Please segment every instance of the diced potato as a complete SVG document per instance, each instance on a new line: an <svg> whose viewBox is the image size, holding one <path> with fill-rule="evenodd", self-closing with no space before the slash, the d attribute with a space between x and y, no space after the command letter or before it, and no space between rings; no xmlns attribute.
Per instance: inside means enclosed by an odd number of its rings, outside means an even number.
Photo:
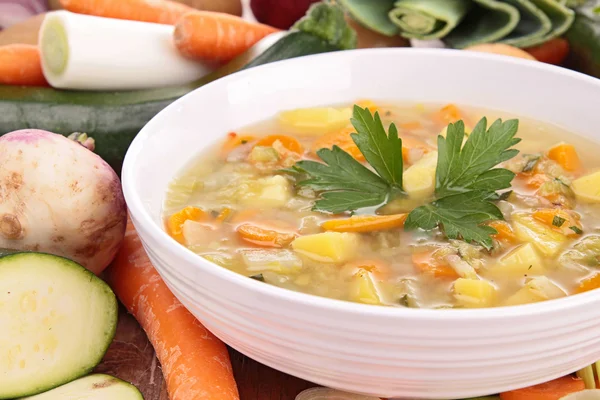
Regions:
<svg viewBox="0 0 600 400"><path fill-rule="evenodd" d="M422 199L433 195L435 188L435 175L438 155L437 151L433 151L424 155L421 159L404 171L403 180L403 186L409 197Z"/></svg>
<svg viewBox="0 0 600 400"><path fill-rule="evenodd" d="M533 244L545 257L555 257L566 243L568 239L565 235L556 231L535 219L532 215L524 213L515 213L513 216L513 228L516 235L519 240Z"/></svg>
<svg viewBox="0 0 600 400"><path fill-rule="evenodd" d="M320 135L343 128L350 124L350 119L352 115L351 108L315 107L317 108L306 108L283 111L279 113L279 122L285 129L289 129L296 132L305 134Z"/></svg>
<svg viewBox="0 0 600 400"><path fill-rule="evenodd" d="M600 203L600 171L599 171L583 176L577 179L572 182L572 188L578 200L594 203Z"/></svg>
<svg viewBox="0 0 600 400"><path fill-rule="evenodd" d="M186 220L182 227L182 231L186 246L208 245L212 239L214 241L214 233L210 226L206 224L201 223L191 220Z"/></svg>
<svg viewBox="0 0 600 400"><path fill-rule="evenodd" d="M253 184L249 186L249 190L242 194L241 201L246 205L254 205L264 207L283 207L292 197L290 182L284 177L279 175L260 179Z"/></svg>
<svg viewBox="0 0 600 400"><path fill-rule="evenodd" d="M542 259L538 254L534 246L530 243L521 245L501 258L497 264L488 270L488 274L498 278L503 278L510 279L519 278L525 275L539 275L544 273L544 268Z"/></svg>
<svg viewBox="0 0 600 400"><path fill-rule="evenodd" d="M248 271L271 271L279 273L288 273L297 272L302 269L302 261L293 251L284 249L250 249L246 250L241 250L240 253Z"/></svg>
<svg viewBox="0 0 600 400"><path fill-rule="evenodd" d="M338 263L347 261L353 258L357 251L359 243L359 235L354 233L324 232L316 234L303 236L296 238L291 244L293 249L311 259L321 262L331 262Z"/></svg>
<svg viewBox="0 0 600 400"><path fill-rule="evenodd" d="M463 278L474 279L478 279L477 273L473 267L468 262L464 260L458 255L451 254L444 257L445 261L454 269L458 276Z"/></svg>
<svg viewBox="0 0 600 400"><path fill-rule="evenodd" d="M361 270L353 276L353 279L351 287L351 296L355 301L368 304L381 304L381 300L372 276L367 270Z"/></svg>
<svg viewBox="0 0 600 400"><path fill-rule="evenodd" d="M516 305L527 304L552 299L558 298L566 296L565 292L547 277L543 276L528 279L523 287L505 301L505 305Z"/></svg>
<svg viewBox="0 0 600 400"><path fill-rule="evenodd" d="M279 158L279 154L275 148L268 146L255 146L250 153L249 157L249 161L253 163L272 163L277 162Z"/></svg>
<svg viewBox="0 0 600 400"><path fill-rule="evenodd" d="M496 289L489 281L484 280L459 278L453 283L453 294L458 303L465 307L471 308L486 307L492 306L496 300Z"/></svg>

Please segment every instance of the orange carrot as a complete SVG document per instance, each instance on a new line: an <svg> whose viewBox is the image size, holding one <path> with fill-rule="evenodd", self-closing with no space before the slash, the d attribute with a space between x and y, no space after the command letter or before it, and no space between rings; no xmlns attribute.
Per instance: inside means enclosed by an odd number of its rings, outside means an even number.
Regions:
<svg viewBox="0 0 600 400"><path fill-rule="evenodd" d="M537 209L533 214L534 218L556 231L562 233L567 236L579 236L579 234L570 227L574 227L581 231L582 227L579 214L571 211L554 208Z"/></svg>
<svg viewBox="0 0 600 400"><path fill-rule="evenodd" d="M261 139L257 142L255 146L271 146L277 141L279 141L283 147L284 147L288 150L300 154L304 153L303 147L298 140L290 136L282 135L270 135Z"/></svg>
<svg viewBox="0 0 600 400"><path fill-rule="evenodd" d="M452 104L448 104L439 110L435 118L443 125L447 125L451 123L457 122L457 121L462 119L462 115L460 111L456 105Z"/></svg>
<svg viewBox="0 0 600 400"><path fill-rule="evenodd" d="M296 235L292 233L285 233L263 228L246 222L245 224L239 225L236 230L242 239L253 244L264 247L274 247L281 248L291 243L295 239Z"/></svg>
<svg viewBox="0 0 600 400"><path fill-rule="evenodd" d="M363 99L356 102L355 104L362 108L368 108L373 115L376 112L381 111L379 106L378 106L371 100L367 99Z"/></svg>
<svg viewBox="0 0 600 400"><path fill-rule="evenodd" d="M600 273L597 273L581 281L576 291L576 293L581 293L600 288Z"/></svg>
<svg viewBox="0 0 600 400"><path fill-rule="evenodd" d="M567 171L571 172L577 170L582 166L577 152L573 145L561 143L556 146L552 148L548 151L548 158L556 162L563 167Z"/></svg>
<svg viewBox="0 0 600 400"><path fill-rule="evenodd" d="M232 215L234 211L230 208L227 207L223 208L216 218L217 221L219 222L223 222L229 219Z"/></svg>
<svg viewBox="0 0 600 400"><path fill-rule="evenodd" d="M11 45L0 46L0 84L9 85L36 86L49 86L43 74L41 64L40 53L37 46L26 44L9 44Z"/></svg>
<svg viewBox="0 0 600 400"><path fill-rule="evenodd" d="M325 148L331 149L334 145L336 145L349 154L358 161L362 162L366 161L363 155L352 139L351 134L356 131L353 126L349 126L338 131L330 132L318 138L312 145L312 152L315 153L320 149Z"/></svg>
<svg viewBox="0 0 600 400"><path fill-rule="evenodd" d="M516 243L518 240L511 227L506 221L496 220L487 224L491 227L495 229L498 233L492 236L496 239L502 241L506 241L510 243Z"/></svg>
<svg viewBox="0 0 600 400"><path fill-rule="evenodd" d="M168 0L154 0L150 1L146 0L60 0L60 3L64 9L75 13L91 15L102 17L164 24L173 25L185 14L196 10L184 4Z"/></svg>
<svg viewBox="0 0 600 400"><path fill-rule="evenodd" d="M526 178L526 185L531 188L538 189L546 182L550 180L551 180L549 176L543 173L537 173L533 175Z"/></svg>
<svg viewBox="0 0 600 400"><path fill-rule="evenodd" d="M585 387L583 380L569 376L565 376L545 383L525 388L502 393L500 395L501 400L558 400L563 397L572 393L583 391Z"/></svg>
<svg viewBox="0 0 600 400"><path fill-rule="evenodd" d="M207 218L208 214L202 210L196 207L189 206L171 215L167 220L167 231L169 235L181 243L184 243L183 228L184 223L188 220L199 222Z"/></svg>
<svg viewBox="0 0 600 400"><path fill-rule="evenodd" d="M161 364L170 400L240 400L226 346L200 323L176 298L161 279L145 252L133 226L129 220L123 244L111 267L107 271L107 281L125 307L137 320L148 336Z"/></svg>
<svg viewBox="0 0 600 400"><path fill-rule="evenodd" d="M436 260L433 256L433 251L426 251L424 252L417 252L412 254L412 262L421 272L431 274L436 277L441 278L446 278L457 279L459 276L454 269L447 264L439 260Z"/></svg>
<svg viewBox="0 0 600 400"><path fill-rule="evenodd" d="M570 48L568 40L561 38L555 38L536 46L524 49L527 52L537 59L539 61L556 65L561 65L569 54Z"/></svg>
<svg viewBox="0 0 600 400"><path fill-rule="evenodd" d="M422 124L418 121L409 121L411 122L401 123L399 124L400 128L408 130L413 130L420 129L422 128Z"/></svg>
<svg viewBox="0 0 600 400"><path fill-rule="evenodd" d="M351 216L350 218L338 219L334 219L326 221L320 226L327 231L342 232L368 232L386 230L401 227L403 226L407 216L406 214L395 214L393 215L367 215Z"/></svg>
<svg viewBox="0 0 600 400"><path fill-rule="evenodd" d="M195 11L185 15L176 23L174 37L175 44L181 54L188 58L223 63L229 61L247 50L263 38L279 30L270 26L245 20L239 17L226 14L206 11Z"/></svg>
<svg viewBox="0 0 600 400"><path fill-rule="evenodd" d="M221 148L221 157L224 158L234 149L239 146L255 140L255 136L244 135L240 135L234 132L229 132L227 137Z"/></svg>

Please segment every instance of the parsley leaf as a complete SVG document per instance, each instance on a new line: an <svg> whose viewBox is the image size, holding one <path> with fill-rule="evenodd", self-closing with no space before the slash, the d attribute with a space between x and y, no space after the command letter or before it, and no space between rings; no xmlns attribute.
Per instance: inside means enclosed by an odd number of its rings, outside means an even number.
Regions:
<svg viewBox="0 0 600 400"><path fill-rule="evenodd" d="M463 145L465 134L463 121L459 121L448 126L446 138L438 136L438 159L436 173L435 201L412 211L405 222L405 230L418 229L430 230L439 227L449 239L461 238L466 241L479 243L489 250L493 244L491 236L498 232L482 223L503 218L502 212L491 202L500 198L496 191L510 187L515 174L507 169L493 167L519 154L517 149L509 149L521 140L514 137L518 128L518 121L512 120L504 122L497 120L486 130L487 121L484 116L479 122Z"/></svg>
<svg viewBox="0 0 600 400"><path fill-rule="evenodd" d="M453 239L461 238L468 242L477 242L489 250L493 244L491 236L498 232L494 229L482 224L490 220L503 219L502 213L493 203L489 202L490 193L485 191L470 191L447 196L420 207L410 212L405 222L405 228L409 230L419 228L426 230L430 230L439 226L448 238Z"/></svg>
<svg viewBox="0 0 600 400"><path fill-rule="evenodd" d="M308 175L308 179L300 181L296 185L311 188L322 193L320 197L315 203L313 210L318 211L336 213L356 210L360 208L380 205L402 192L402 176L403 172L402 145L396 127L392 124L387 135L378 113L373 117L368 109L363 109L355 105L351 121L357 132L350 136L375 172L368 168L337 146L319 149L316 154L323 162L305 160L297 162L291 170Z"/></svg>
<svg viewBox="0 0 600 400"><path fill-rule="evenodd" d="M512 158L518 154L518 149L508 149L521 141L514 137L518 128L518 120L512 120L504 122L498 119L486 130L487 120L484 116L477 124L463 146L463 140L465 135L463 122L459 121L448 126L446 138L438 136L438 161L436 173L436 196L440 197L472 190L484 190L493 191L508 188L515 175L509 170L500 168L492 169L498 164Z"/></svg>

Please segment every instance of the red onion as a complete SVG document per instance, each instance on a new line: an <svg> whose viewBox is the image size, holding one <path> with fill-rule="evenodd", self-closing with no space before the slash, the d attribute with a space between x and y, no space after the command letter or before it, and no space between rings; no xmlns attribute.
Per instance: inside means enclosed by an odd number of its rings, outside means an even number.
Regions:
<svg viewBox="0 0 600 400"><path fill-rule="evenodd" d="M47 0L0 0L0 30L4 29L12 25L23 21L35 15L48 11L48 4Z"/></svg>

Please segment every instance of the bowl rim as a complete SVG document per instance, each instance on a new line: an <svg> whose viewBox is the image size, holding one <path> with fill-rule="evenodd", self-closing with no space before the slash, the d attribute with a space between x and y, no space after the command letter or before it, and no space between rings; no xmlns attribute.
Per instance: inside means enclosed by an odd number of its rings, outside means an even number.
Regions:
<svg viewBox="0 0 600 400"><path fill-rule="evenodd" d="M391 319L401 319L408 318L421 321L441 321L464 322L480 320L494 321L538 315L545 313L561 312L591 306L600 300L600 289L556 299L523 305L470 309L429 309L377 306L324 297L283 288L254 280L230 270L201 257L173 239L152 218L134 189L135 156L142 150L145 139L153 129L153 121L167 117L193 94L206 88L218 85L226 86L229 82L259 74L268 74L271 70L284 68L288 65L299 64L319 60L325 62L332 58L345 58L349 61L356 57L376 57L382 55L396 55L400 57L426 56L444 58L462 58L466 60L484 60L504 64L512 64L523 68L536 69L542 72L551 73L600 87L600 79L572 70L536 61L488 53L451 49L403 47L405 48L375 48L357 49L317 54L279 61L235 72L200 87L184 95L170 104L153 117L138 133L127 150L123 164L121 178L123 191L129 213L141 226L137 234L141 237L148 235L155 243L162 243L167 252L193 266L195 270L210 274L263 296L325 311L348 314L356 318L366 314L370 316Z"/></svg>

